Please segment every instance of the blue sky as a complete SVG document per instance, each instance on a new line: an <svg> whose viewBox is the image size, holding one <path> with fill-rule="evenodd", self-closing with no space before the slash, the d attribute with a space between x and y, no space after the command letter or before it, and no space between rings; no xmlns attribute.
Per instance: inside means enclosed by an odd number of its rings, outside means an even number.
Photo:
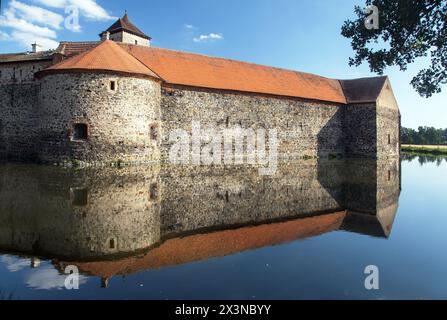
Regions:
<svg viewBox="0 0 447 320"><path fill-rule="evenodd" d="M353 9L356 4L363 5L364 0L169 0L128 0L124 1L112 0L2 0L2 15L0 19L0 52L14 52L28 50L32 41L38 40L49 48L62 40L70 41L97 40L99 32L105 29L127 10L132 21L141 29L153 38L153 46L194 52L308 72L340 79L373 76L366 65L356 68L348 66L348 58L354 54L348 40L340 36L340 29L345 19L353 17ZM386 73L390 78L401 109L404 126L416 128L420 125L426 125L447 128L447 86L443 92L429 99L421 98L413 89L409 83L418 70L425 66L425 61L418 61L405 72L401 72L396 68L389 68ZM79 10L79 28L66 29L65 20L69 14L64 12L69 5L76 5Z"/></svg>

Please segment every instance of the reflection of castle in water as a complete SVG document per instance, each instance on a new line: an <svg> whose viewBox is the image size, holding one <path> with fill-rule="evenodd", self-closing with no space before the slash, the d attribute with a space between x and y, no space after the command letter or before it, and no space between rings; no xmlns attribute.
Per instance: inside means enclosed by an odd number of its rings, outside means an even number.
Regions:
<svg viewBox="0 0 447 320"><path fill-rule="evenodd" d="M46 256L77 265L84 272L107 278L117 274L127 274L142 270L175 265L227 255L247 250L275 245L336 230L345 230L378 237L389 237L397 209L400 190L400 171L399 160L388 161L358 160L336 160L323 162L309 161L280 165L276 176L260 177L256 168L226 168L206 167L184 168L151 168L95 169L72 171L50 167L6 165L0 167L0 250L36 256ZM59 261L56 266L62 269L64 264Z"/></svg>

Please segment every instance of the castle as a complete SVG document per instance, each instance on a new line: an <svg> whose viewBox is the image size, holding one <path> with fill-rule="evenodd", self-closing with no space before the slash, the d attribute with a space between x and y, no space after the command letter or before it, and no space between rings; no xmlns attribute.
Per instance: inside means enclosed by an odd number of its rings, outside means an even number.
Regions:
<svg viewBox="0 0 447 320"><path fill-rule="evenodd" d="M155 162L165 159L172 144L168 133L178 129L191 130L192 121L200 121L202 126L222 129L236 127L259 129L276 128L279 135L278 152L281 158L290 159L307 157L320 158L334 156L372 158L398 158L400 153L400 113L388 77L378 77L349 80L334 80L310 74L201 55L151 47L151 39L134 25L126 15L100 35L101 40L97 42L62 42L55 51L39 51L36 43L31 52L0 55L0 160L9 161L60 163L77 161L92 164Z"/></svg>

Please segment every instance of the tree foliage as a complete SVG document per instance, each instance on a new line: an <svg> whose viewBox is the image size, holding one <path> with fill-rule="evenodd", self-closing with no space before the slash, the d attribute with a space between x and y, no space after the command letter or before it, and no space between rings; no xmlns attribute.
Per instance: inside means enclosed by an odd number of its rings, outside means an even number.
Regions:
<svg viewBox="0 0 447 320"><path fill-rule="evenodd" d="M417 131L413 129L405 128L401 128L401 140L402 144L427 145L447 145L447 129L438 129L431 127L419 127Z"/></svg>
<svg viewBox="0 0 447 320"><path fill-rule="evenodd" d="M370 30L364 26L367 15L364 8L356 6L354 10L357 17L353 21L347 20L342 27L342 36L351 39L351 45L355 53L355 57L349 59L350 66L360 66L364 61L368 63L371 71L382 75L387 66L397 66L403 71L407 70L407 66L412 63L418 58L430 56L431 64L427 68L420 70L411 83L417 92L424 97L430 97L434 94L441 92L442 85L447 83L447 0L366 0L366 7L373 5L379 9L379 28Z"/></svg>

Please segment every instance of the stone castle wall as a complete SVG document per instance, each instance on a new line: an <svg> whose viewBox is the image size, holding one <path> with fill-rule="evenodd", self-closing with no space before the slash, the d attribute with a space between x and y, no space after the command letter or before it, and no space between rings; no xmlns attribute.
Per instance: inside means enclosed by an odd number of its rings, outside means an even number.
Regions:
<svg viewBox="0 0 447 320"><path fill-rule="evenodd" d="M154 161L159 159L158 140L151 137L151 126L160 126L160 84L152 80L97 73L80 73L65 75L48 75L42 79L39 110L41 143L39 149L39 158L46 162L59 162L65 160L77 160L85 162L127 162ZM88 139L84 141L76 141L72 138L74 127L78 123L88 125ZM111 81L115 82L115 91L111 89Z"/></svg>
<svg viewBox="0 0 447 320"><path fill-rule="evenodd" d="M239 126L243 129L252 129L256 132L260 129L265 129L267 134L269 129L277 129L280 142L278 152L281 159L294 159L306 157L326 157L330 155L344 155L345 151L344 138L344 123L343 106L338 104L319 102L309 102L301 100L267 97L266 96L197 90L181 88L163 88L162 93L162 119L164 136L162 144L163 158L167 157L173 143L169 141L169 132L178 129L182 129L191 132L192 122L199 121L203 129L210 128L215 128L219 131Z"/></svg>
<svg viewBox="0 0 447 320"><path fill-rule="evenodd" d="M368 104L357 104L347 105L345 111L345 119L346 137L345 144L346 156L351 157L375 158L377 154L377 130L376 125L377 119L376 106L373 102Z"/></svg>
<svg viewBox="0 0 447 320"><path fill-rule="evenodd" d="M38 98L40 87L40 82L34 77L35 73L51 65L52 61L39 61L35 62L5 63L0 64L0 161L4 160L15 161L32 161L36 160L36 145L39 139L39 132L38 128L39 116L38 112L39 108Z"/></svg>
<svg viewBox="0 0 447 320"><path fill-rule="evenodd" d="M15 63L4 63L0 64L0 84L30 82L35 81L35 73L47 68L54 63L50 60L48 61L19 62Z"/></svg>
<svg viewBox="0 0 447 320"><path fill-rule="evenodd" d="M399 108L389 80L387 80L384 88L377 101L377 120L376 124L377 130L377 157L381 159L386 158L394 158L400 156L400 129L401 121Z"/></svg>
<svg viewBox="0 0 447 320"><path fill-rule="evenodd" d="M12 83L0 85L0 161L33 161L37 159L36 151L36 146L39 140L39 108L38 99L40 87L39 82L29 82L27 83Z"/></svg>

